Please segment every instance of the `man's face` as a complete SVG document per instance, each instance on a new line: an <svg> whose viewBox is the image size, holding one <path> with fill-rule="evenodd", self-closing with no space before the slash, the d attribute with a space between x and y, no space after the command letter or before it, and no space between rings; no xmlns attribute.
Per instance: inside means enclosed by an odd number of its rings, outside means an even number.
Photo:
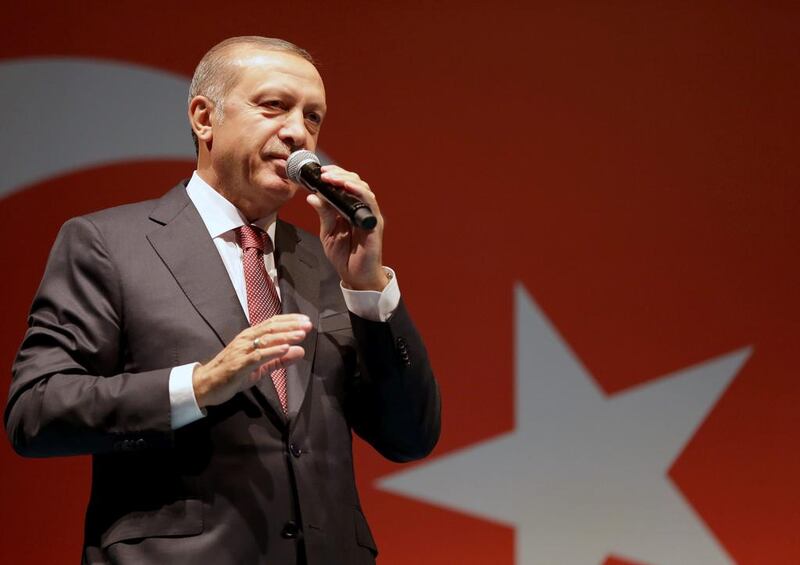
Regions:
<svg viewBox="0 0 800 565"><path fill-rule="evenodd" d="M275 211L295 194L297 186L286 178L286 159L291 152L298 149L315 150L321 124L325 111L325 93L321 77L313 65L299 56L285 52L248 49L235 52L231 58L239 69L237 81L223 102L224 117L212 117L212 136L209 157L213 178L206 179L252 221Z"/></svg>

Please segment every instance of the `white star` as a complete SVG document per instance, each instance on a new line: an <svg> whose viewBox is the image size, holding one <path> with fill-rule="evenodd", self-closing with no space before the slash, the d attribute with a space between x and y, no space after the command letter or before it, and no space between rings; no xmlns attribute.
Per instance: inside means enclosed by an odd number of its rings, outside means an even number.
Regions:
<svg viewBox="0 0 800 565"><path fill-rule="evenodd" d="M516 562L525 565L594 565L612 554L645 563L691 565L732 563L726 553L666 474L692 435L749 356L750 349L743 349L610 396L605 395L521 285L516 288L516 430L380 480L379 488L459 510L516 527Z"/></svg>

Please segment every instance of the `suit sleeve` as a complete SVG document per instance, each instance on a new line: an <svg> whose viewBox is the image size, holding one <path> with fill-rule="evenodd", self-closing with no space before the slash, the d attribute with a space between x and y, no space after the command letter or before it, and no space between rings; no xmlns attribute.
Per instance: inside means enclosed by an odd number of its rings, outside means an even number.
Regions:
<svg viewBox="0 0 800 565"><path fill-rule="evenodd" d="M28 322L28 328L14 364L8 404L4 414L6 429L14 449L22 455L38 457L137 450L172 443L168 385L170 368L137 373L124 373L123 303L119 276L98 229L88 218L75 218L63 226L51 252L41 284L33 302Z"/></svg>
<svg viewBox="0 0 800 565"><path fill-rule="evenodd" d="M359 374L353 382L352 401L350 417L354 430L384 456L392 461L401 462L422 458L431 452L439 439L441 407L440 393L432 371L425 347L402 300L388 322L372 322L351 314L351 321L359 353Z"/></svg>

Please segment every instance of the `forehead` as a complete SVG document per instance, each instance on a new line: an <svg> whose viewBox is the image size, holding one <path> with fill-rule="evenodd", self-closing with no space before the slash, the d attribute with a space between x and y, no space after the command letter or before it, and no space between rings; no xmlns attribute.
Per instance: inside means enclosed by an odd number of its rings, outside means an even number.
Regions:
<svg viewBox="0 0 800 565"><path fill-rule="evenodd" d="M236 91L245 96L255 95L262 89L276 88L292 90L311 98L317 103L324 104L325 97L324 86L322 79L314 65L300 56L288 52L247 49L234 52L229 60L238 76L232 92Z"/></svg>

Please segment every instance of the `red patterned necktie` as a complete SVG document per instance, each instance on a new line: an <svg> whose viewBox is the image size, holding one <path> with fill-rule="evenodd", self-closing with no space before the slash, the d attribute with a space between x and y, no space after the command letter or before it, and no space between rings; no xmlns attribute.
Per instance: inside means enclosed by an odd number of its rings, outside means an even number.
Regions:
<svg viewBox="0 0 800 565"><path fill-rule="evenodd" d="M245 225L236 229L237 241L243 251L243 263L246 287L248 313L251 327L281 312L280 300L274 285L265 268L264 261L264 253L271 253L273 249L272 243L267 233L260 229L249 225ZM284 413L287 413L286 371L283 367L272 371L271 377Z"/></svg>

